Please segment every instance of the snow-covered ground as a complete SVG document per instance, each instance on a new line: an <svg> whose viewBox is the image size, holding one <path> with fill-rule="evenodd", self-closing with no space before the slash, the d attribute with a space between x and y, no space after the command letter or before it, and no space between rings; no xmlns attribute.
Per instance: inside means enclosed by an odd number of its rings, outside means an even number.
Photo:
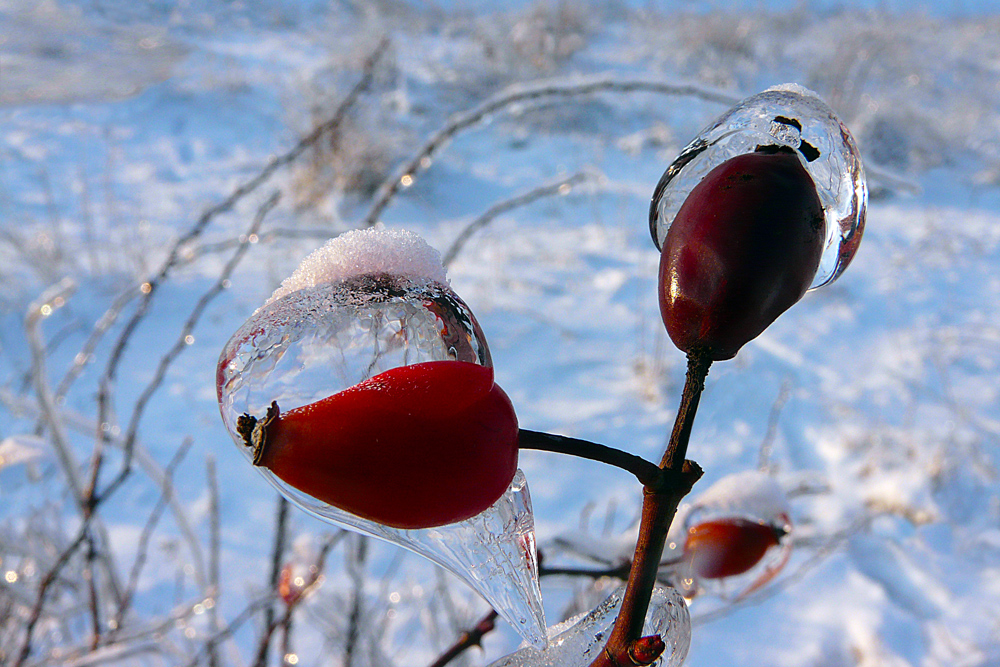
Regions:
<svg viewBox="0 0 1000 667"><path fill-rule="evenodd" d="M738 604L695 598L690 666L1000 665L1000 396L1000 15L983 3L940 3L907 13L822 3L556 2L508 3L307 2L83 2L0 2L0 357L0 663L17 664L30 620L34 649L23 664L85 664L96 616L105 643L94 659L140 664L253 664L270 587L277 495L245 462L219 420L213 369L225 341L303 257L329 237L362 223L388 180L453 118L516 85L550 90L455 129L376 216L388 226L413 229L444 253L472 220L523 194L532 201L501 208L460 250L448 269L453 288L475 311L490 344L498 382L512 398L522 426L594 440L658 460L677 405L685 362L663 333L654 293L658 255L649 238L647 215L651 189L684 144L735 100L779 82L796 81L822 94L854 132L871 173L867 231L855 261L837 283L808 295L735 358L712 368L688 453L707 471L694 494L729 474L765 466L792 496L794 546L791 561L771 584ZM295 613L286 647L275 632L273 665L283 650L304 665L426 665L487 610L484 603L450 577L392 547L348 538L331 547L322 583ZM635 481L620 471L547 453L523 452L540 548L556 555L556 538L588 536L613 559L628 541L641 498ZM135 437L134 473L102 500L87 536L115 562L89 567L81 546L33 614L41 580L78 534L94 456L102 456L97 493L114 483L124 463L119 444ZM590 582L546 578L542 586L549 623L602 600ZM287 520L287 562L311 563L332 529L293 509ZM377 51L381 56L335 135L284 161L298 140L334 114ZM455 664L484 665L517 647L517 634L501 626ZM118 619L107 568L125 591L138 554L145 557L130 610ZM692 83L699 95L617 90L610 82ZM263 172L268 177L229 210L210 211ZM213 288L240 247L248 251L217 295ZM564 94L580 82L607 82L601 93ZM176 240L195 229L161 278ZM84 578L91 569L100 593L94 605ZM61 293L35 299L67 277ZM262 227L245 243L259 211ZM350 639L355 616L365 631Z"/></svg>

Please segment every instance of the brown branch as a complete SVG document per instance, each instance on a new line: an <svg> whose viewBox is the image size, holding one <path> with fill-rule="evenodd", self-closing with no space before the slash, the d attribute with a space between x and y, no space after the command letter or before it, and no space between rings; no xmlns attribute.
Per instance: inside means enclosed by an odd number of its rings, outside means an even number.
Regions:
<svg viewBox="0 0 1000 667"><path fill-rule="evenodd" d="M688 358L687 372L680 405L668 446L660 463L660 467L666 470L679 471L685 461L688 442L701 395L704 388L704 383L712 363L710 359L692 353Z"/></svg>
<svg viewBox="0 0 1000 667"><path fill-rule="evenodd" d="M596 569L565 567L549 567L541 566L539 569L539 577L554 576L573 576L588 577L594 579L599 579L605 577L611 577L623 580L628 579L632 564L630 561L626 561L621 564L603 569Z"/></svg>
<svg viewBox="0 0 1000 667"><path fill-rule="evenodd" d="M627 452L589 441L558 435L524 429L519 429L518 448L523 449L554 452L601 462L630 472L645 486L656 488L662 484L663 471L653 463Z"/></svg>
<svg viewBox="0 0 1000 667"><path fill-rule="evenodd" d="M698 465L685 459L692 426L711 361L697 355L688 355L688 371L679 409L668 446L661 462L666 482L658 489L644 487L644 498L638 538L632 567L620 611L605 648L592 663L590 667L633 667L637 664L649 664L635 661L644 650L641 640L644 622L657 576L669 528L680 502L689 492L702 473Z"/></svg>

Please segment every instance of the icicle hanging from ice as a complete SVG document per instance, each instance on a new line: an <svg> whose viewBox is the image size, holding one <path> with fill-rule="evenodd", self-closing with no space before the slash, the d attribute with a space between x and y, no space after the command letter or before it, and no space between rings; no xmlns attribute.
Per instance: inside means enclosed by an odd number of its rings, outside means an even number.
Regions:
<svg viewBox="0 0 1000 667"><path fill-rule="evenodd" d="M543 649L525 647L493 663L488 667L586 667L596 658L606 643L613 626L623 599L624 591L624 587L616 590L601 604L590 612L553 626L548 630L549 644ZM655 587L643 627L643 636L660 635L666 647L662 655L652 665L662 667L679 667L685 660L690 646L691 634L691 623L687 605L679 592L673 588Z"/></svg>
<svg viewBox="0 0 1000 667"><path fill-rule="evenodd" d="M813 92L794 84L777 86L747 98L721 116L689 143L662 176L654 192L650 209L650 231L656 248L661 248L670 226L689 193L712 169L733 157L755 151L758 147L779 146L794 151L815 183L824 211L826 226L826 239L820 265L810 288L815 288L834 281L852 260L862 236L867 206L867 187L859 152L851 134L826 103Z"/></svg>
<svg viewBox="0 0 1000 667"><path fill-rule="evenodd" d="M466 369L489 368L485 382L492 386L492 363L484 335L469 307L450 289L438 254L413 233L376 228L342 235L308 257L299 268L233 336L223 350L217 370L217 388L222 418L239 448L252 462L265 445L268 407L277 404L276 420L295 414L303 422L333 400L366 386L375 398L387 391L379 383L408 367L396 390L408 391L409 383L437 378L415 372L445 362L464 362ZM403 546L445 567L469 583L530 643L541 646L545 641L545 626L538 580L533 518L526 482L511 457L508 475L480 507L491 506L470 518L443 525L395 528L337 507L289 483L292 476L255 466L283 494L305 510L325 520ZM353 447L358 456L369 457L372 468L387 464L375 446ZM465 394L435 389L440 400L433 406L466 400ZM396 444L396 451L425 447L427 442ZM425 479L418 487L446 484L447 480ZM309 447L311 455L328 453L326 441L321 449ZM308 468L310 461L296 462L296 466ZM373 473L370 486L380 483ZM435 458L425 466L433 470Z"/></svg>

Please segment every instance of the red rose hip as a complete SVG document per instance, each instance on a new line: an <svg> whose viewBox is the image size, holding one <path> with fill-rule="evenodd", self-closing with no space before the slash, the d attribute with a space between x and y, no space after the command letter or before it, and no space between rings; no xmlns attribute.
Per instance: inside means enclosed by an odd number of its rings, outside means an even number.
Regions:
<svg viewBox="0 0 1000 667"><path fill-rule="evenodd" d="M659 273L659 299L662 318L675 345L685 353L703 355L714 361L732 358L744 344L758 335L806 292L818 268L825 239L823 209L815 185L795 153L772 147L765 147L730 159L711 170L691 191L672 222L663 244Z"/></svg>
<svg viewBox="0 0 1000 667"><path fill-rule="evenodd" d="M715 579L743 574L755 566L771 547L778 546L783 532L770 525L741 518L729 518L703 522L692 527L689 531L684 547L684 559L690 563L694 575L706 579Z"/></svg>
<svg viewBox="0 0 1000 667"><path fill-rule="evenodd" d="M254 447L254 463L264 467L291 486L323 502L384 525L405 529L427 528L463 520L486 510L504 493L516 472L518 427L514 410L506 394L494 383L492 368L459 361L432 361L394 368L331 396L281 414L273 407L267 418L259 422L248 416L241 418L240 431L249 446Z"/></svg>

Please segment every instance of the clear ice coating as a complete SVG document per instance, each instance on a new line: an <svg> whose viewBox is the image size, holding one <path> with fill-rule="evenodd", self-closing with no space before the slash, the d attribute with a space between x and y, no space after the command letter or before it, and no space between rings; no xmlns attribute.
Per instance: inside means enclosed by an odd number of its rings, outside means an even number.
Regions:
<svg viewBox="0 0 1000 667"><path fill-rule="evenodd" d="M866 216L867 187L859 151L850 132L827 105L813 92L793 84L784 84L745 99L714 122L691 142L665 171L654 192L650 208L650 231L657 249L661 248L671 224L689 193L709 171L729 159L755 150L759 146L785 146L795 151L814 182L825 213L826 239L820 265L811 285L811 290L835 280L851 261L861 240Z"/></svg>
<svg viewBox="0 0 1000 667"><path fill-rule="evenodd" d="M549 644L544 648L525 647L493 663L488 667L587 667L602 650L612 629L624 596L624 587L620 587L597 607L589 612L553 626L548 630ZM674 588L656 587L653 592L643 630L643 636L659 634L666 646L664 652L652 665L660 667L681 667L688 653L691 639L691 621L687 605L681 594Z"/></svg>
<svg viewBox="0 0 1000 667"><path fill-rule="evenodd" d="M235 333L222 352L218 368L217 387L223 419L233 434L240 414L262 415L274 400L284 412L320 400L389 369L429 361L454 360L493 366L485 338L470 309L447 285L419 278L384 274L363 274L294 291L264 305Z"/></svg>
<svg viewBox="0 0 1000 667"><path fill-rule="evenodd" d="M700 594L709 594L725 600L738 600L761 588L778 574L790 558L792 546L791 534L793 529L790 517L791 510L786 494L773 477L761 471L751 470L728 475L716 482L695 499L691 506L683 509L681 525L685 533L698 525L717 520L741 519L775 527L783 533L778 545L769 549L758 563L742 574L715 579L700 579L682 564L677 583L687 597L692 598Z"/></svg>
<svg viewBox="0 0 1000 667"><path fill-rule="evenodd" d="M323 520L403 547L426 558L459 576L488 601L495 610L532 646L543 647L546 642L545 621L539 585L537 555L530 497L523 473L518 470L508 489L491 507L470 519L433 528L410 530L392 528L357 516L316 500L292 487L265 471L265 477L288 499L309 513Z"/></svg>
<svg viewBox="0 0 1000 667"><path fill-rule="evenodd" d="M251 451L237 427L240 415L262 416L274 400L283 412L318 401L392 368L431 361L457 360L492 367L487 341L469 307L448 287L439 255L412 233L375 228L343 235L314 253L232 337L222 352L217 369L217 390L222 418L240 451L252 462ZM518 470L506 492L489 509L464 521L427 529L393 529L329 505L286 484L263 467L256 467L279 491L297 505L321 519L405 547L452 571L479 592L528 642L541 647L546 641L530 498L523 476Z"/></svg>

